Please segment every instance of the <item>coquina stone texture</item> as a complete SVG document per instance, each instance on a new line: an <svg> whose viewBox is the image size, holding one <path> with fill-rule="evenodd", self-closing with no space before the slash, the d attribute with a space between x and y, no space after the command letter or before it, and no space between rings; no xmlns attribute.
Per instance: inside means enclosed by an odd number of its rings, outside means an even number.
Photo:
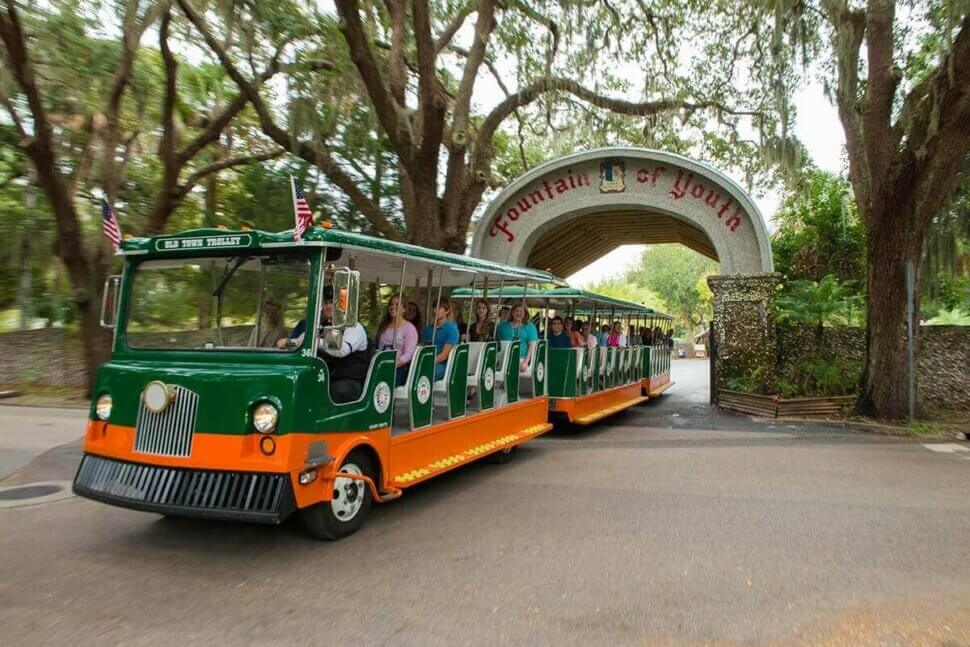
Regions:
<svg viewBox="0 0 970 647"><path fill-rule="evenodd" d="M920 330L917 354L917 383L920 400L930 413L946 411L970 411L970 326L922 326ZM857 327L833 327L824 329L822 339L823 349L818 349L814 329L802 326L777 326L778 367L782 371L807 362L823 353L857 364L861 369L865 356L865 330Z"/></svg>
<svg viewBox="0 0 970 647"><path fill-rule="evenodd" d="M721 385L728 377L753 375L758 370L762 381L774 381L776 375L777 357L775 328L768 315L768 303L781 279L780 274L773 273L752 276L728 275L712 276L708 278L708 284L714 296L713 313L717 349L716 370Z"/></svg>

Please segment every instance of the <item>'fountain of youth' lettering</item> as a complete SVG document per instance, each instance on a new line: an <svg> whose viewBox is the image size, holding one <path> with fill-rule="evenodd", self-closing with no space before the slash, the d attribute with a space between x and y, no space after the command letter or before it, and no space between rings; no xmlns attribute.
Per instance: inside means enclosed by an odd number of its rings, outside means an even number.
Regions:
<svg viewBox="0 0 970 647"><path fill-rule="evenodd" d="M720 262L722 274L763 274L773 271L767 229L757 208L744 190L728 177L703 163L663 151L627 148L607 148L572 155L545 164L516 179L488 206L477 226L472 246L472 254L495 260L524 265L556 266L555 271L567 273L582 260L586 265L619 244L680 242Z"/></svg>

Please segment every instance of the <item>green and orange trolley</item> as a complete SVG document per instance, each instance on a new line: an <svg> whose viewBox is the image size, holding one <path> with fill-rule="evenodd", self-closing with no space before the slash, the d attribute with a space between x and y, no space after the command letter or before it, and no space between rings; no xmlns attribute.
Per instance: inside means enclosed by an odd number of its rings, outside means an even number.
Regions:
<svg viewBox="0 0 970 647"><path fill-rule="evenodd" d="M562 413L581 423L639 395L652 378L642 349L619 352L604 365L616 367L590 378L583 370L601 360L549 350L543 338L528 348L528 362L519 363L519 341L458 342L447 355L442 379L435 380L436 346L418 345L403 379L397 375L397 351L376 349L371 355L360 398L343 404L332 399L330 370L317 351L324 346L337 347L367 309L373 315L392 294L433 316L432 303L459 290L518 290L546 294L548 303L577 310L596 301L589 293L572 292L554 275L315 225L297 242L289 232L207 229L123 241L119 253L124 259L123 272L106 280L101 323L114 331L111 359L99 368L74 490L78 495L113 505L167 515L276 524L299 511L310 534L323 539L338 539L359 530L372 504L398 498L407 488L481 458L504 463L515 447L552 429L550 416ZM639 305L625 304L632 316Z"/></svg>

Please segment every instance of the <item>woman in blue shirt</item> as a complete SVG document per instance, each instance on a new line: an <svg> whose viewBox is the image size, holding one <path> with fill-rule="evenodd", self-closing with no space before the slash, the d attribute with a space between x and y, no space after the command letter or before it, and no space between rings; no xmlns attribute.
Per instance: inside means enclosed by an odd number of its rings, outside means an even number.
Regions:
<svg viewBox="0 0 970 647"><path fill-rule="evenodd" d="M429 324L424 327L423 336L424 343L429 344L434 343L437 351L435 358L435 381L443 379L445 374L447 360L453 347L459 343L459 330L455 321L449 319L450 309L450 304L447 299L441 298L437 305L434 325Z"/></svg>
<svg viewBox="0 0 970 647"><path fill-rule="evenodd" d="M527 366L527 360L531 346L535 345L539 339L536 327L530 322L525 319L525 308L520 302L512 307L509 318L499 324L496 337L500 341L511 341L516 339L520 340L520 370L525 370Z"/></svg>

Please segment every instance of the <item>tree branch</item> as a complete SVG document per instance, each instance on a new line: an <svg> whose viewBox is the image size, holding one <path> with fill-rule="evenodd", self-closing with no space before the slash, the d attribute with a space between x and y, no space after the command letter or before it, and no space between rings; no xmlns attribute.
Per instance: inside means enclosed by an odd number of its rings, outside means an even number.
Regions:
<svg viewBox="0 0 970 647"><path fill-rule="evenodd" d="M351 177L345 173L325 148L294 140L275 121L272 114L260 95L257 87L244 77L229 57L225 50L214 38L202 20L189 5L187 0L177 0L182 10L202 36L207 45L214 53L227 73L237 85L257 113L262 131L272 140L283 149L318 167L337 186L346 193L351 200L371 222L377 232L391 240L403 240L401 234L387 219L381 211L357 186ZM278 69L278 60L274 59L269 69Z"/></svg>
<svg viewBox="0 0 970 647"><path fill-rule="evenodd" d="M278 150L266 153L236 157L224 160L210 164L199 169L189 175L184 183L178 188L179 200L185 197L200 180L207 176L217 172L238 166L256 162L265 161L281 157L286 151L279 149Z"/></svg>
<svg viewBox="0 0 970 647"><path fill-rule="evenodd" d="M413 178L420 177L426 182L437 175L440 144L443 138L446 104L444 89L437 77L435 48L431 33L429 0L412 0L412 18L417 57L419 109L421 133L421 142L416 163L410 174Z"/></svg>
<svg viewBox="0 0 970 647"><path fill-rule="evenodd" d="M893 29L895 2L891 0L869 0L866 13L867 73L865 99L861 110L863 134L872 198L881 200L890 199L885 194L883 182L888 179L888 169L894 157L891 117L894 97L900 73L894 69L893 60L894 48Z"/></svg>
<svg viewBox="0 0 970 647"><path fill-rule="evenodd" d="M27 134L22 122L18 114L9 97L0 89L0 102L8 113L18 133L22 138L26 138Z"/></svg>
<svg viewBox="0 0 970 647"><path fill-rule="evenodd" d="M483 61L490 36L495 26L493 0L479 0L478 12L473 43L471 48L467 54L462 76L454 102L454 114L452 122L451 144L457 148L464 148L467 142L467 128L470 110L470 105L476 78Z"/></svg>
<svg viewBox="0 0 970 647"><path fill-rule="evenodd" d="M82 308L87 307L92 297L86 287L89 283L90 267L79 243L82 239L75 205L67 190L67 183L60 170L53 138L53 130L42 100L42 93L37 84L32 63L26 47L26 40L14 0L5 0L6 15L0 13L0 35L9 70L26 98L33 120L33 136L25 139L20 145L31 160L37 175L37 181L47 197L53 212L58 235L56 251L67 267L74 290L74 301Z"/></svg>
<svg viewBox="0 0 970 647"><path fill-rule="evenodd" d="M839 114L846 137L846 146L850 163L849 176L856 202L862 210L866 209L871 195L870 179L863 138L863 127L858 109L859 65L861 47L865 34L865 17L862 12L850 9L845 0L823 0L823 8L833 28L834 48L836 53L837 77L836 99Z"/></svg>
<svg viewBox="0 0 970 647"><path fill-rule="evenodd" d="M436 55L445 49L449 44L463 24L465 20L472 12L475 2L468 0L456 13L449 24L439 35L435 41L434 51Z"/></svg>
<svg viewBox="0 0 970 647"><path fill-rule="evenodd" d="M360 10L357 0L334 0L341 18L340 27L350 51L351 58L356 66L373 105L379 121L393 147L403 161L408 164L412 164L415 156L413 137L410 130L410 124L402 106L398 106L385 84L383 78L365 34L360 18ZM185 0L178 0L182 5Z"/></svg>

